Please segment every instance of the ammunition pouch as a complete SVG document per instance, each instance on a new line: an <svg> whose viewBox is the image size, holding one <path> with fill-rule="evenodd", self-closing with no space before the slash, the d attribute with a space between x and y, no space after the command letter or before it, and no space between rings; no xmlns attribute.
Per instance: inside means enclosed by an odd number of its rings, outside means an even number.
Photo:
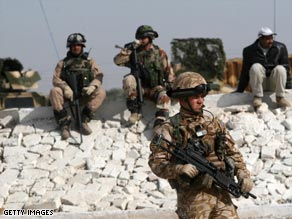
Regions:
<svg viewBox="0 0 292 219"><path fill-rule="evenodd" d="M64 66L61 73L61 79L65 81L71 87L72 91L74 87L77 86L77 93L79 96L82 95L82 91L83 87L88 87L91 82L94 79L93 74L91 71L91 67L90 62L87 58L86 56L82 55L79 57L74 58L70 57L66 57L63 61L64 61ZM76 77L77 85L72 84L72 81L70 81L70 75L72 74L76 74Z"/></svg>
<svg viewBox="0 0 292 219"><path fill-rule="evenodd" d="M214 151L215 149L215 153L220 161L224 160L224 159L226 152L226 142L227 140L225 134L221 132L217 133L217 135L215 139L215 146Z"/></svg>
<svg viewBox="0 0 292 219"><path fill-rule="evenodd" d="M151 80L150 73L145 67L139 66L140 68L140 76L142 84L142 86L146 88L150 88L151 86Z"/></svg>
<svg viewBox="0 0 292 219"><path fill-rule="evenodd" d="M162 60L159 47L153 44L154 48L154 49L149 51L145 51L141 50L137 51L137 59L139 60L143 60L143 61L142 65L139 61L139 76L141 79L143 87L148 88L152 88L159 85L163 85L164 83L164 70L162 66ZM133 56L132 54L131 59L132 60L133 60ZM134 63L133 61L131 62Z"/></svg>

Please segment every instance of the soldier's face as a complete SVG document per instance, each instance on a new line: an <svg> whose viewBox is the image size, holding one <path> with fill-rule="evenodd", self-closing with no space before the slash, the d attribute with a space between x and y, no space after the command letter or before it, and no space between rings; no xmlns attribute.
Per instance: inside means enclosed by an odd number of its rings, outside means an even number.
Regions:
<svg viewBox="0 0 292 219"><path fill-rule="evenodd" d="M141 46L144 47L148 45L150 41L148 37L144 37L144 38L139 39Z"/></svg>
<svg viewBox="0 0 292 219"><path fill-rule="evenodd" d="M82 53L83 47L82 45L78 44L74 44L70 46L70 50L73 55L78 55Z"/></svg>
<svg viewBox="0 0 292 219"><path fill-rule="evenodd" d="M183 107L194 111L195 112L201 112L202 108L204 104L204 99L205 95L201 94L198 95L189 97L187 98L188 102L184 100L180 100L180 103ZM190 106L188 105L190 104ZM188 103L189 101L189 104ZM191 109L190 108L191 106Z"/></svg>

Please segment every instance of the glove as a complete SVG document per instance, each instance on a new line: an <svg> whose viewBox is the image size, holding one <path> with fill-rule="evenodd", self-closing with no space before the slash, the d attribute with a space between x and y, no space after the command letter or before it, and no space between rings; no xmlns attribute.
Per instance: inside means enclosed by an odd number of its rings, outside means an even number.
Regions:
<svg viewBox="0 0 292 219"><path fill-rule="evenodd" d="M67 85L64 89L64 94L65 98L70 100L73 101L73 93L72 89L68 86Z"/></svg>
<svg viewBox="0 0 292 219"><path fill-rule="evenodd" d="M85 87L83 88L83 92L85 92L89 97L97 88L97 86L93 85L89 85L91 86Z"/></svg>
<svg viewBox="0 0 292 219"><path fill-rule="evenodd" d="M129 50L133 50L134 48L134 50L138 48L141 44L142 43L138 40L134 40L133 42L128 43L123 47Z"/></svg>
<svg viewBox="0 0 292 219"><path fill-rule="evenodd" d="M241 185L241 192L246 193L247 193L251 191L253 187L253 180L252 182L251 178L244 178L239 181Z"/></svg>
<svg viewBox="0 0 292 219"><path fill-rule="evenodd" d="M129 56L131 54L131 50L129 50L125 48L123 48L120 53L125 56Z"/></svg>
<svg viewBox="0 0 292 219"><path fill-rule="evenodd" d="M141 45L141 42L138 40L134 40L133 44L133 48L136 49Z"/></svg>
<svg viewBox="0 0 292 219"><path fill-rule="evenodd" d="M237 175L238 181L241 186L241 192L246 193L250 192L252 190L253 186L253 182L250 177L246 175L243 171L240 171Z"/></svg>
<svg viewBox="0 0 292 219"><path fill-rule="evenodd" d="M190 177L190 178L194 178L199 172L195 166L191 164L186 164L184 165L179 165L178 170L178 174L181 175L185 174L186 175Z"/></svg>

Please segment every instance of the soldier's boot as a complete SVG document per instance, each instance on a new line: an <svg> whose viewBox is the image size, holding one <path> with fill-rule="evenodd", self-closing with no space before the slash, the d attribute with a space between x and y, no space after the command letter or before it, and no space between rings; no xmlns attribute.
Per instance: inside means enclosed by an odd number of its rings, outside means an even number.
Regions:
<svg viewBox="0 0 292 219"><path fill-rule="evenodd" d="M155 114L155 122L153 126L154 127L158 126L165 122L169 117L169 111L165 109L162 109L158 110Z"/></svg>
<svg viewBox="0 0 292 219"><path fill-rule="evenodd" d="M87 122L82 122L82 134L86 135L90 135L92 132L92 130L89 126Z"/></svg>
<svg viewBox="0 0 292 219"><path fill-rule="evenodd" d="M253 106L256 108L260 106L261 106L262 102L262 97L254 96L253 102Z"/></svg>
<svg viewBox="0 0 292 219"><path fill-rule="evenodd" d="M132 113L131 114L128 119L128 121L130 124L134 124L141 119L142 115L139 113L134 113L136 112Z"/></svg>
<svg viewBox="0 0 292 219"><path fill-rule="evenodd" d="M131 113L130 117L128 118L128 122L133 125L134 124L142 118L142 114L140 113L141 109L141 107L135 98L134 100L131 99L127 99L127 103L126 101L127 107Z"/></svg>
<svg viewBox="0 0 292 219"><path fill-rule="evenodd" d="M90 128L88 124L94 116L94 114L88 107L84 107L83 111L82 112L81 119L82 117L82 134L86 135L90 135L92 133L92 129Z"/></svg>
<svg viewBox="0 0 292 219"><path fill-rule="evenodd" d="M54 115L57 123L60 127L61 131L61 139L64 140L68 139L70 135L70 131L71 117L69 116L68 115L66 110L64 109L60 111L58 111L54 110Z"/></svg>
<svg viewBox="0 0 292 219"><path fill-rule="evenodd" d="M61 126L61 139L64 140L68 139L70 136L70 127L68 125L65 125Z"/></svg>
<svg viewBox="0 0 292 219"><path fill-rule="evenodd" d="M288 101L288 100L283 97L278 97L277 95L276 100L278 108L279 107L290 107L291 105Z"/></svg>

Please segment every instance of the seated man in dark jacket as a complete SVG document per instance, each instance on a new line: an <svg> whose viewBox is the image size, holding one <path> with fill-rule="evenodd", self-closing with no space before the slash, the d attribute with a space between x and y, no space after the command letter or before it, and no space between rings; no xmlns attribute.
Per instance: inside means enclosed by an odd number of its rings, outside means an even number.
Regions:
<svg viewBox="0 0 292 219"><path fill-rule="evenodd" d="M253 104L255 108L259 107L262 103L263 91L275 91L276 95L277 107L287 107L291 104L284 98L284 94L285 88L291 89L291 79L289 66L288 61L288 53L285 44L278 42L273 39L273 36L277 34L267 27L260 28L258 35L258 39L254 43L247 47L243 51L243 65L238 86L236 92L243 92L249 83L251 87L254 97Z"/></svg>

